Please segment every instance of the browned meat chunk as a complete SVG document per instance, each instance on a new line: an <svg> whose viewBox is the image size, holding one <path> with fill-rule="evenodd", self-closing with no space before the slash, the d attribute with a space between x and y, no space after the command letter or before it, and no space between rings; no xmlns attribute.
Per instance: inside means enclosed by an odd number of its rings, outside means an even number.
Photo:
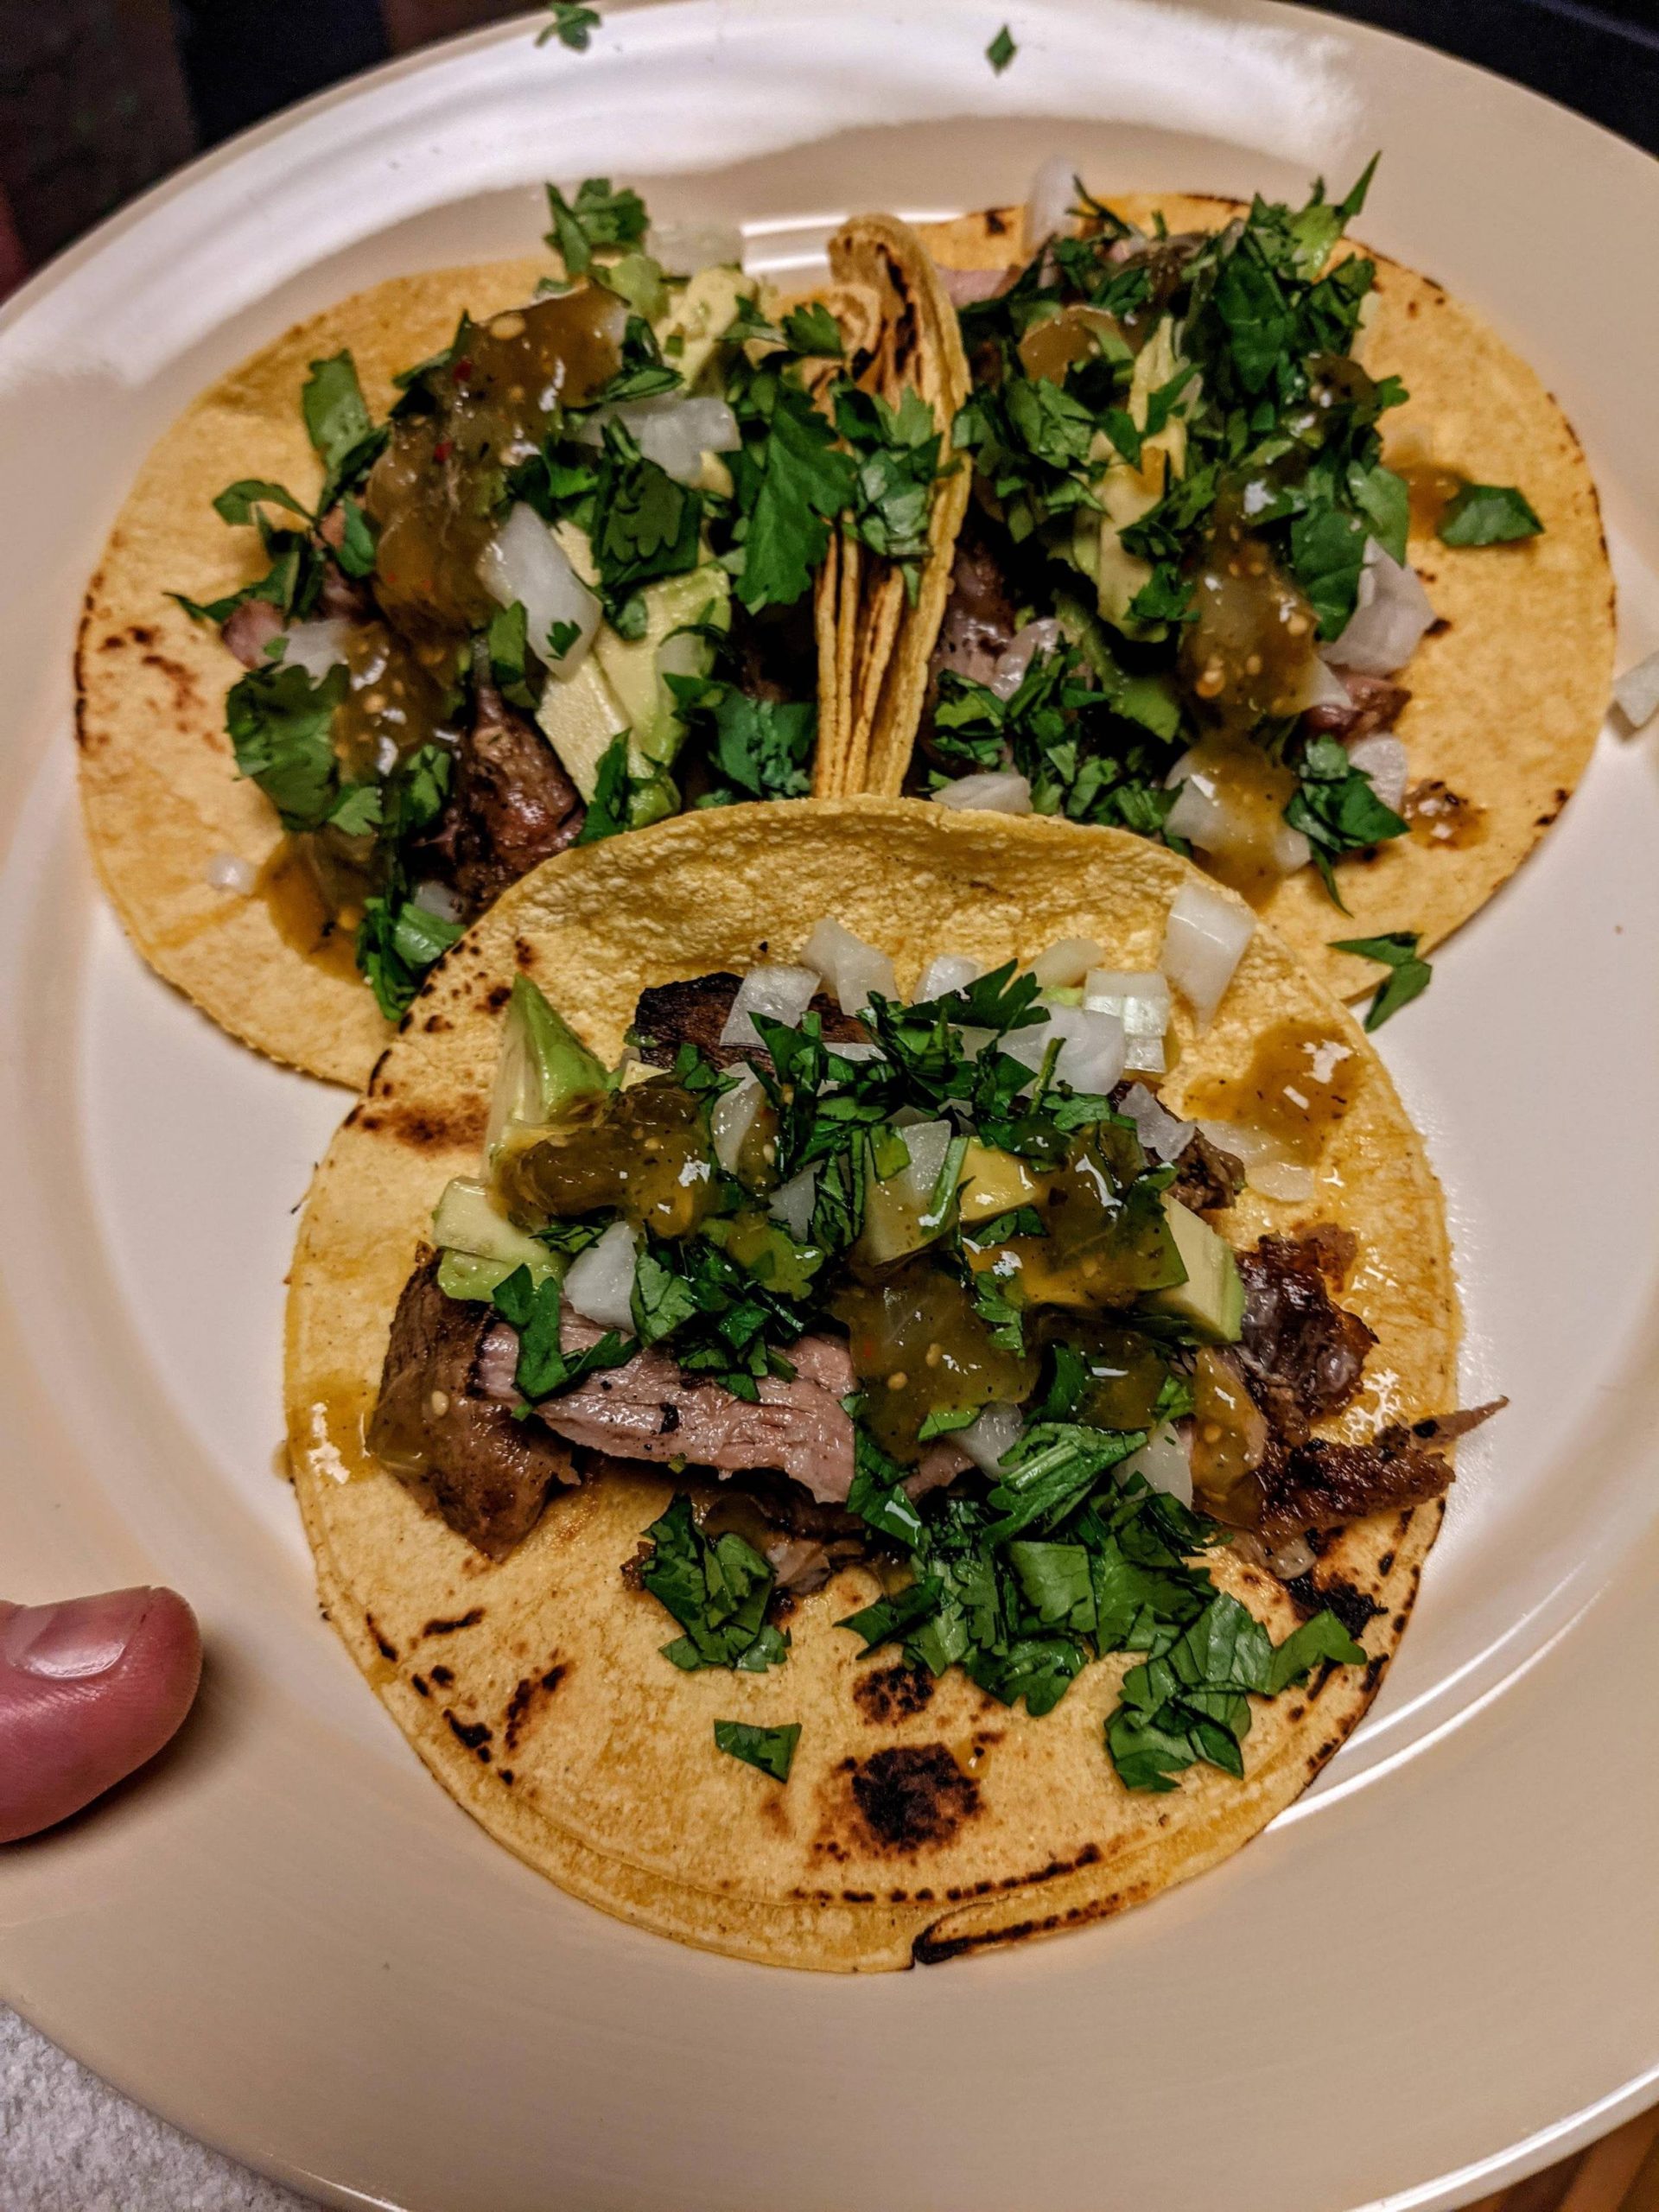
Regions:
<svg viewBox="0 0 1659 2212"><path fill-rule="evenodd" d="M488 1306L450 1300L438 1287L436 1256L429 1255L406 1283L393 1319L377 1405L367 1430L370 1447L393 1473L462 1536L493 1559L505 1557L539 1519L550 1486L576 1480L568 1446L534 1424L516 1420L511 1408L518 1338Z"/></svg>
<svg viewBox="0 0 1659 2212"><path fill-rule="evenodd" d="M1445 1458L1422 1446L1409 1429L1397 1425L1384 1428L1370 1444L1351 1445L1319 1438L1289 1446L1275 1435L1270 1441L1267 1457L1253 1479L1259 1494L1259 1518L1253 1524L1269 1545L1308 1530L1332 1528L1382 1511L1413 1506L1442 1494L1453 1479L1453 1471Z"/></svg>
<svg viewBox="0 0 1659 2212"><path fill-rule="evenodd" d="M1334 704L1310 708L1302 717L1302 728L1311 736L1333 736L1347 745L1393 727L1410 696L1409 690L1389 679L1344 670L1338 671L1350 697L1347 706Z"/></svg>
<svg viewBox="0 0 1659 2212"><path fill-rule="evenodd" d="M225 622L221 632L223 641L244 667L251 670L270 664L266 648L284 627L282 612L269 601L247 600L236 608Z"/></svg>
<svg viewBox="0 0 1659 2212"><path fill-rule="evenodd" d="M323 618L340 618L365 623L375 619L378 612L367 580L348 576L333 556L325 564L317 610ZM345 516L343 505L337 504L322 518L316 533L332 556L337 555L344 538Z"/></svg>
<svg viewBox="0 0 1659 2212"><path fill-rule="evenodd" d="M1377 1339L1361 1319L1336 1304L1332 1293L1341 1288L1356 1249L1351 1236L1325 1224L1294 1238L1263 1237L1254 1249L1236 1255L1246 1295L1240 1354L1249 1388L1278 1437L1293 1446L1306 1440L1313 1423L1348 1405L1359 1386L1366 1355Z"/></svg>
<svg viewBox="0 0 1659 2212"><path fill-rule="evenodd" d="M720 971L707 976L645 988L637 1002L632 1027L641 1059L656 1067L671 1067L682 1044L690 1043L711 1063L722 1068L738 1062L767 1061L760 1048L722 1046L719 1040L741 979L733 973ZM835 1001L820 992L810 1001L810 1008L820 1016L826 1041L868 1042L868 1033L855 1017L844 1014Z"/></svg>
<svg viewBox="0 0 1659 2212"><path fill-rule="evenodd" d="M1017 613L985 519L970 505L955 550L950 592L931 662L931 676L936 688L938 673L949 670L982 683L988 682L999 657L1009 645L1017 630Z"/></svg>
<svg viewBox="0 0 1659 2212"><path fill-rule="evenodd" d="M1198 1212L1219 1211L1231 1206L1245 1183L1244 1167L1236 1157L1210 1141L1200 1130L1195 1131L1175 1160L1176 1178L1169 1195L1191 1210Z"/></svg>
<svg viewBox="0 0 1659 2212"><path fill-rule="evenodd" d="M486 676L477 679L474 724L457 750L452 787L437 844L448 854L452 882L468 914L477 914L534 866L575 842L583 825L586 812L576 790L548 742L532 723L509 708Z"/></svg>

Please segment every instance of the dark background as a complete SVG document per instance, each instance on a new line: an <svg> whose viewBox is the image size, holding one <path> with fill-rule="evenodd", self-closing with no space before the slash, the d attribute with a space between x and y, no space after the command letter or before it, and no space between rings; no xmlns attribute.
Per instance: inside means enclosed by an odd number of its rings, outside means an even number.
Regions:
<svg viewBox="0 0 1659 2212"><path fill-rule="evenodd" d="M0 292L136 192L200 149L315 91L385 57L519 10L524 0L0 0ZM1404 34L1523 81L1659 154L1659 0L1345 0L1331 11Z"/></svg>

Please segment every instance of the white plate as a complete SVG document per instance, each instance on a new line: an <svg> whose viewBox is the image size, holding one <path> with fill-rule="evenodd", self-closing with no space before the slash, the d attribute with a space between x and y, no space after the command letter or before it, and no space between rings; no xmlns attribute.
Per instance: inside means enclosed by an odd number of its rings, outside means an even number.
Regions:
<svg viewBox="0 0 1659 2212"><path fill-rule="evenodd" d="M282 1287L294 1206L343 1101L232 1046L143 970L98 899L74 816L68 657L84 576L145 446L200 385L301 315L384 274L524 247L540 229L537 182L601 171L647 184L655 212L741 217L763 264L798 267L845 207L935 213L1018 196L1039 157L1064 147L1096 184L1296 193L1315 170L1339 185L1386 149L1364 234L1484 307L1564 397L1599 471L1621 583L1624 661L1659 645L1658 168L1629 147L1522 91L1402 42L1285 7L1008 3L1020 54L1001 79L982 58L1006 0L976 14L952 0L683 0L608 15L585 58L508 26L347 86L196 165L45 272L0 320L0 634L8 741L0 760L0 1581L20 1599L143 1578L176 1582L203 1613L211 1660L203 1706L175 1752L108 1808L0 1863L0 1987L47 2031L169 2118L331 2201L459 2211L995 2211L1053 2202L1167 2212L1316 2212L1462 2203L1609 2126L1659 2088L1659 1609L1654 1606L1659 1094L1659 793L1653 745L1605 738L1585 785L1539 855L1440 958L1434 990L1383 1041L1447 1186L1468 1312L1465 1395L1507 1389L1512 1410L1470 1446L1417 1615L1376 1713L1295 1810L1224 1868L1121 1920L1052 1943L910 1975L843 1982L716 1961L628 1930L563 1897L499 1850L430 1784L317 1616L292 1500L274 1475Z"/></svg>

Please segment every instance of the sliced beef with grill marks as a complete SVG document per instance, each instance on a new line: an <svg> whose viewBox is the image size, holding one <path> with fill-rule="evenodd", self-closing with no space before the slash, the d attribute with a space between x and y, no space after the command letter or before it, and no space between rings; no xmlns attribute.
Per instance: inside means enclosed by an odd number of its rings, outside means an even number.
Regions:
<svg viewBox="0 0 1659 2212"><path fill-rule="evenodd" d="M1357 1249L1351 1234L1323 1224L1294 1237L1263 1237L1253 1249L1236 1255L1246 1292L1240 1354L1249 1388L1279 1438L1292 1446L1306 1440L1314 1422L1346 1407L1359 1388L1365 1357L1377 1338L1359 1317L1338 1305L1332 1294L1341 1289Z"/></svg>
<svg viewBox="0 0 1659 2212"><path fill-rule="evenodd" d="M984 683L989 681L998 658L1011 643L1018 627L1017 612L993 537L992 526L975 506L970 505L954 551L950 591L930 664L930 693L936 691L938 676L946 669Z"/></svg>
<svg viewBox="0 0 1659 2212"><path fill-rule="evenodd" d="M690 1043L713 1065L723 1068L739 1062L770 1062L760 1047L724 1046L719 1041L741 978L726 970L645 989L638 1001L632 1026L640 1058L652 1066L671 1068L681 1044ZM810 1001L810 1009L820 1016L825 1041L868 1043L868 1034L855 1017L843 1014L835 1001L820 992Z"/></svg>
<svg viewBox="0 0 1659 2212"><path fill-rule="evenodd" d="M435 1255L419 1264L406 1283L395 1314L367 1442L378 1458L456 1532L493 1559L505 1557L537 1523L551 1486L577 1480L568 1446L541 1427L515 1419L512 1408L518 1345L515 1333L487 1305L450 1300L438 1286Z"/></svg>
<svg viewBox="0 0 1659 2212"><path fill-rule="evenodd" d="M1394 727L1411 695L1408 690L1389 679L1341 669L1336 671L1348 693L1348 702L1321 705L1307 709L1302 716L1302 728L1311 736L1333 736L1348 746Z"/></svg>
<svg viewBox="0 0 1659 2212"><path fill-rule="evenodd" d="M475 680L474 720L456 751L451 789L438 832L430 845L447 862L445 872L469 915L480 912L532 867L576 842L585 819L585 809L575 786L546 740L534 724L512 709L486 675Z"/></svg>
<svg viewBox="0 0 1659 2212"><path fill-rule="evenodd" d="M1259 1517L1252 1524L1270 1545L1307 1531L1333 1528L1382 1511L1411 1507L1441 1495L1454 1479L1450 1462L1420 1442L1408 1427L1392 1424L1367 1444L1351 1445L1319 1437L1292 1445L1276 1433L1270 1436L1267 1456L1253 1478L1259 1495Z"/></svg>

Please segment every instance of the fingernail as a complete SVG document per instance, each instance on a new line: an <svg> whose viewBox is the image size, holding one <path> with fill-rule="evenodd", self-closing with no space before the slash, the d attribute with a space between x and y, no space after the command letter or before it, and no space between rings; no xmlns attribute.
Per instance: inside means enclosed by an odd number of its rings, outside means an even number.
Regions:
<svg viewBox="0 0 1659 2212"><path fill-rule="evenodd" d="M108 1592L92 1597L16 1610L0 1629L0 1661L35 1676L65 1680L89 1678L106 1672L120 1661L149 1607L155 1592L147 1586Z"/></svg>

